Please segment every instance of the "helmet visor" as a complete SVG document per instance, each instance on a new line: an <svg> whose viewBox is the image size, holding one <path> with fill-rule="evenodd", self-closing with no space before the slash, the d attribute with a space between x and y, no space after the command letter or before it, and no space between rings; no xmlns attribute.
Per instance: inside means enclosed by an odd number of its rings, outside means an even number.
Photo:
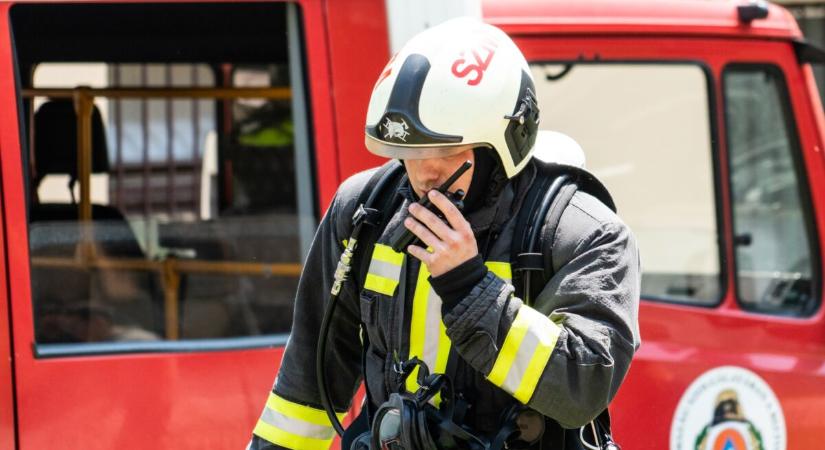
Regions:
<svg viewBox="0 0 825 450"><path fill-rule="evenodd" d="M365 145L370 152L377 155L389 158L405 160L422 159L440 158L453 156L478 147L489 147L488 145L475 143L471 144L447 145L442 146L424 145L408 145L402 146L389 144L366 135L365 140Z"/></svg>

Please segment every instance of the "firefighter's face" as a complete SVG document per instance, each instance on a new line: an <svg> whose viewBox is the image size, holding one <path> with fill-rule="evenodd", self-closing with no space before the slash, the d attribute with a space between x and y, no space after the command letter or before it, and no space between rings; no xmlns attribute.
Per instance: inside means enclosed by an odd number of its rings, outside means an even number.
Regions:
<svg viewBox="0 0 825 450"><path fill-rule="evenodd" d="M474 162L474 154L472 148L466 151L449 157L413 160L408 158L404 163L411 185L418 196L421 197L430 190L437 188L444 182L467 160ZM466 193L469 188L474 168L470 167L449 189L450 193L462 189Z"/></svg>

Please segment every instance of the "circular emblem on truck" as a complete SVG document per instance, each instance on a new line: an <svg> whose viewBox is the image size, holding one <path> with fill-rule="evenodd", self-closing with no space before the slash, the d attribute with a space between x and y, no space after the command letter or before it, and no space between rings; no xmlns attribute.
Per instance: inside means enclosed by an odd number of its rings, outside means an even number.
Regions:
<svg viewBox="0 0 825 450"><path fill-rule="evenodd" d="M787 438L784 417L780 403L769 385L755 373L741 367L725 366L709 370L693 381L681 398L675 412L670 434L670 450L786 450Z"/></svg>

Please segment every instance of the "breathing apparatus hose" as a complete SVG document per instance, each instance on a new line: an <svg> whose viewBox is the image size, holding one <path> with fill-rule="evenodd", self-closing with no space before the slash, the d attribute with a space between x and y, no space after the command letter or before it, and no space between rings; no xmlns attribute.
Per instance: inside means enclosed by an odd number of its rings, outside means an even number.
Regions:
<svg viewBox="0 0 825 450"><path fill-rule="evenodd" d="M385 188L388 183L396 178L397 169L391 168L382 174L365 203L360 204L353 216L353 229L339 260L335 272L329 300L322 321L317 348L316 359L316 376L321 402L333 427L340 437L344 435L344 429L337 417L326 383L324 360L327 340L332 319L343 284L347 280L362 228L364 225L377 226L375 218L381 215L379 211L371 208L378 196Z"/></svg>
<svg viewBox="0 0 825 450"><path fill-rule="evenodd" d="M533 226L529 230L526 237L528 245L521 247L532 253L539 253L542 249L535 249L538 244L545 218L548 213L553 201L561 190L567 183L569 179L568 175L563 175L556 178L546 192L538 209L538 213L535 217L539 218L540 221L535 221ZM523 299L529 306L533 300L531 297L531 271L527 270L524 274L523 284L524 286Z"/></svg>

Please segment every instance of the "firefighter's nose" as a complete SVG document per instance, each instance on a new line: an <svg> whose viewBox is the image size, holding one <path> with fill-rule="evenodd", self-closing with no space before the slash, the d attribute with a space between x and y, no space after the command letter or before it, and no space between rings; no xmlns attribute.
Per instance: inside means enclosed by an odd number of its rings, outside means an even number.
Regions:
<svg viewBox="0 0 825 450"><path fill-rule="evenodd" d="M420 178L426 185L434 187L438 182L441 178L441 173L438 169L438 165L425 162L420 165Z"/></svg>
<svg viewBox="0 0 825 450"><path fill-rule="evenodd" d="M438 158L427 159L421 160L420 168L423 174L429 179L439 179L442 174L442 168L440 162Z"/></svg>

